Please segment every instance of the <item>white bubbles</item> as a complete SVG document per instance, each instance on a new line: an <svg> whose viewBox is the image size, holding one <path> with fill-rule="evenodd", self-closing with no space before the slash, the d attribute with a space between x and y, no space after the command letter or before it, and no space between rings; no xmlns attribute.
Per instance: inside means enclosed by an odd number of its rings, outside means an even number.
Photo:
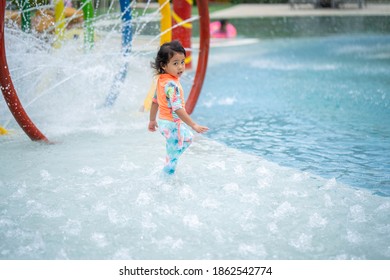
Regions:
<svg viewBox="0 0 390 280"><path fill-rule="evenodd" d="M241 197L241 202L246 203L257 205L260 205L260 199L258 194L254 192L250 193L243 193Z"/></svg>
<svg viewBox="0 0 390 280"><path fill-rule="evenodd" d="M226 165L225 161L217 161L213 162L210 162L208 166L209 169L215 169L226 170Z"/></svg>
<svg viewBox="0 0 390 280"><path fill-rule="evenodd" d="M324 197L324 206L327 207L332 207L334 206L334 202L333 204L332 199L330 195L329 194L325 194Z"/></svg>
<svg viewBox="0 0 390 280"><path fill-rule="evenodd" d="M328 223L327 219L322 217L320 214L316 213L315 213L310 216L309 225L314 228L325 228Z"/></svg>
<svg viewBox="0 0 390 280"><path fill-rule="evenodd" d="M183 221L184 225L185 225L192 229L197 229L201 227L202 225L202 224L199 219L197 215L193 214L189 215L185 215L183 218Z"/></svg>
<svg viewBox="0 0 390 280"><path fill-rule="evenodd" d="M375 210L380 212L385 211L390 211L390 202L386 202L382 204Z"/></svg>
<svg viewBox="0 0 390 280"><path fill-rule="evenodd" d="M354 222L361 223L366 221L366 216L364 208L360 205L354 205L349 208L350 212L350 218L352 222Z"/></svg>
<svg viewBox="0 0 390 280"><path fill-rule="evenodd" d="M234 173L238 176L243 176L245 175L245 171L242 165L240 164L238 164L238 165L234 167Z"/></svg>
<svg viewBox="0 0 390 280"><path fill-rule="evenodd" d="M59 228L67 235L77 236L80 235L82 228L81 222L77 220L68 220L64 225Z"/></svg>
<svg viewBox="0 0 390 280"><path fill-rule="evenodd" d="M91 237L91 241L93 241L98 247L103 248L109 245L108 241L107 240L106 235L104 233L94 232Z"/></svg>
<svg viewBox="0 0 390 280"><path fill-rule="evenodd" d="M361 235L357 232L356 231L348 230L347 233L346 239L351 243L355 244L359 244L362 240L362 239Z"/></svg>
<svg viewBox="0 0 390 280"><path fill-rule="evenodd" d="M288 216L292 215L296 212L296 208L292 206L289 202L285 201L276 208L273 215L274 215L275 218L279 219L284 218Z"/></svg>
<svg viewBox="0 0 390 280"><path fill-rule="evenodd" d="M228 183L224 185L223 190L228 193L234 193L239 191L240 187L237 183L231 182L233 183Z"/></svg>
<svg viewBox="0 0 390 280"><path fill-rule="evenodd" d="M107 186L112 185L115 181L115 179L113 177L109 176L104 176L100 181L96 183L99 186Z"/></svg>
<svg viewBox="0 0 390 280"><path fill-rule="evenodd" d="M108 219L111 223L120 226L118 227L125 226L126 224L130 218L127 214L128 213L119 212L115 209L110 209L112 208L108 209Z"/></svg>
<svg viewBox="0 0 390 280"><path fill-rule="evenodd" d="M166 236L161 240L158 241L158 246L162 248L168 248L174 250L179 250L183 248L184 242L181 238L177 239L174 239L174 238L170 236Z"/></svg>
<svg viewBox="0 0 390 280"><path fill-rule="evenodd" d="M126 248L121 248L117 250L112 257L113 260L131 260L132 258L132 256L130 250Z"/></svg>
<svg viewBox="0 0 390 280"><path fill-rule="evenodd" d="M290 240L289 244L296 249L301 252L305 252L312 249L312 242L313 236L305 233L301 233L299 236L291 240Z"/></svg>
<svg viewBox="0 0 390 280"><path fill-rule="evenodd" d="M41 170L40 174L43 181L49 181L53 178L52 177L48 171L46 170Z"/></svg>
<svg viewBox="0 0 390 280"><path fill-rule="evenodd" d="M279 232L278 226L275 222L271 222L273 223L269 223L267 226L267 228L271 233L275 234Z"/></svg>
<svg viewBox="0 0 390 280"><path fill-rule="evenodd" d="M136 169L141 168L139 166L132 162L127 161L127 159L125 158L122 163L120 167L120 170L125 171L132 171Z"/></svg>
<svg viewBox="0 0 390 280"><path fill-rule="evenodd" d="M335 178L331 178L333 179L328 180L324 186L322 187L327 190L333 189L337 187L337 182Z"/></svg>
<svg viewBox="0 0 390 280"><path fill-rule="evenodd" d="M239 245L238 250L239 254L240 254L245 257L251 256L252 257L259 259L265 259L267 256L268 255L266 250L262 244L249 244L243 243Z"/></svg>
<svg viewBox="0 0 390 280"><path fill-rule="evenodd" d="M88 166L86 166L80 169L80 173L87 175L92 175L96 172L95 169L92 168Z"/></svg>
<svg viewBox="0 0 390 280"><path fill-rule="evenodd" d="M142 206L148 205L153 202L153 198L149 193L142 191L141 191L138 196L136 200L136 204Z"/></svg>
<svg viewBox="0 0 390 280"><path fill-rule="evenodd" d="M157 230L157 225L154 221L153 223L153 218L151 214L149 213L147 213L143 215L141 224L142 228L143 228L151 232L153 232Z"/></svg>
<svg viewBox="0 0 390 280"><path fill-rule="evenodd" d="M180 191L179 194L182 199L189 200L194 199L196 198L196 194L194 192L190 187L191 186L185 185L184 186Z"/></svg>
<svg viewBox="0 0 390 280"><path fill-rule="evenodd" d="M203 208L212 209L218 209L221 205L221 204L217 199L210 197L202 201L201 205Z"/></svg>

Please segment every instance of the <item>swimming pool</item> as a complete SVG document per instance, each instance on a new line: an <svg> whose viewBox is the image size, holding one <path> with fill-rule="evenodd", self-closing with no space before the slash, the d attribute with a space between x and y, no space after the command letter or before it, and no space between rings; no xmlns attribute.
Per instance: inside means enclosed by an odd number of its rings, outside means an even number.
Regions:
<svg viewBox="0 0 390 280"><path fill-rule="evenodd" d="M390 85L387 78L390 73L390 35L335 35L334 36L294 39L263 40L259 44L227 49L212 49L212 59L197 113L212 129L209 136L236 148L257 154L282 165L290 166L318 174L327 178L334 178L355 187L367 188L378 194L390 196Z"/></svg>
<svg viewBox="0 0 390 280"><path fill-rule="evenodd" d="M388 91L380 75L388 75L388 36L334 36L322 38L285 39L267 40L241 48L213 48L203 91L193 117L201 122L207 122L211 128L209 135L196 137L193 145L182 157L177 175L167 182L158 178L164 159L164 142L162 136L146 132L148 116L138 110L149 87L152 73L149 64L155 52L142 52L129 58L129 74L113 109L101 109L115 75L122 63L118 33L101 39L93 52L85 55L76 39L68 42L61 49L54 51L44 42L13 29L6 29L8 61L18 93L31 118L55 145L47 145L31 142L15 123L4 102L0 102L0 121L13 133L1 138L0 200L0 259L390 259L389 197L373 194L387 191L377 185L369 189L356 183L357 165L367 164L362 158L375 156L373 171L380 177L375 182L386 182L379 169L380 161L386 170L388 130L385 120L388 115ZM341 165L355 175L350 177L337 175ZM360 73L356 85L344 86L356 73ZM190 71L182 82L188 86L193 79ZM343 79L335 82L333 72L339 72ZM366 67L361 67L357 60L367 61ZM327 46L320 56L315 50ZM351 159L358 160L359 164L349 163ZM354 149L345 149L349 142Z"/></svg>

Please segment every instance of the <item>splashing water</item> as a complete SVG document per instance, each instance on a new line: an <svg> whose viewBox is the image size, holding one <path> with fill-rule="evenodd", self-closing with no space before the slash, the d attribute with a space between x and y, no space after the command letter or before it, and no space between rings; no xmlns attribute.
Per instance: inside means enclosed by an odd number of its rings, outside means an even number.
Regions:
<svg viewBox="0 0 390 280"><path fill-rule="evenodd" d="M113 30L100 40L93 52L86 54L80 49L78 41L67 41L61 49L53 51L43 42L14 30L6 29L8 61L18 93L30 116L41 130L56 144L46 145L31 142L18 128L4 104L0 103L0 120L8 119L7 126L12 132L11 136L1 137L0 201L0 258L5 259L388 259L390 255L389 198L375 195L368 191L341 184L334 178L326 179L308 172L281 166L257 156L231 148L202 136L196 136L194 143L180 160L177 175L166 180L159 177L165 156L163 136L146 132L148 115L137 111L151 83L152 74L149 63L155 53L141 52L129 57L129 74L113 109L100 109L123 59L120 55L120 41ZM211 59L210 76L219 74L218 59L231 59L229 54L222 54ZM227 95L225 99L212 103L227 107L237 103L240 98ZM205 118L204 100L194 118ZM188 73L184 82L190 82L192 73ZM267 62L252 61L258 67ZM229 89L227 85L222 88L226 93Z"/></svg>

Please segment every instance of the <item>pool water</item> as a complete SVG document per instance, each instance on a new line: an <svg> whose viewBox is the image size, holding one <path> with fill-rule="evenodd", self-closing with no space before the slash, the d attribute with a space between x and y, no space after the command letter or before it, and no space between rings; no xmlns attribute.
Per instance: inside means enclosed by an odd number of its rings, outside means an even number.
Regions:
<svg viewBox="0 0 390 280"><path fill-rule="evenodd" d="M390 35L337 35L324 37L264 40L257 44L241 47L212 49L211 61L202 95L196 111L197 116L212 128L208 136L231 146L260 156L285 166L289 166L320 175L326 178L332 178L355 187L366 188L377 194L390 196L390 83L388 78L390 74Z"/></svg>
<svg viewBox="0 0 390 280"><path fill-rule="evenodd" d="M140 51L127 58L129 71L114 107L101 108L115 77L124 61L120 54L120 34L113 32L101 35L94 52L84 53L78 40L70 40L60 49L54 50L45 42L16 30L6 28L7 59L18 94L29 115L38 127L55 144L47 145L30 141L17 125L4 102L0 102L0 123L12 132L0 138L0 259L390 259L390 239L388 183L388 86L389 36L335 36L322 38L265 40L260 43L237 48L229 47L212 49L205 84L193 118L211 127L210 132L204 136L196 135L193 144L180 160L177 175L167 180L160 175L165 156L163 136L147 131L148 114L138 112L153 77L149 64L156 53ZM183 84L188 88L195 73L189 71L183 79Z"/></svg>

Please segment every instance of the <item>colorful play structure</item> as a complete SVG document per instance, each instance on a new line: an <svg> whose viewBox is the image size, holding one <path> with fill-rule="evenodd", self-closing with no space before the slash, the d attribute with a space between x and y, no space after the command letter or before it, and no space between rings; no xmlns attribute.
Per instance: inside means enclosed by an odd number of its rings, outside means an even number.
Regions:
<svg viewBox="0 0 390 280"><path fill-rule="evenodd" d="M39 141L51 143L46 137L35 125L29 117L23 107L13 84L11 75L9 71L6 56L4 33L6 0L0 0L0 85L5 101L18 124L32 141ZM191 50L191 31L192 27L191 18L191 9L193 4L193 0L172 0L172 8L169 0L158 0L161 15L160 26L160 44L176 39L180 40L185 48L189 50L186 62L187 66L191 66L192 61ZM197 66L193 83L189 96L186 103L186 108L189 114L193 112L200 94L206 71L208 59L210 40L210 31L209 27L210 21L207 0L198 0L197 4L199 16L200 34L200 45ZM131 52L132 36L131 23L132 19L131 0L119 0L121 9L122 33L122 55L127 57ZM84 47L85 51L91 51L94 47L94 13L92 0L82 0L82 7L84 22L83 26L84 42ZM53 47L59 48L64 37L65 28L64 11L64 0L54 0L55 28L55 39ZM106 106L113 105L119 93L118 84L123 83L127 74L128 65L126 61L116 76L113 84L106 100ZM21 0L21 29L26 32L30 32L31 28L31 24L30 5L28 0ZM6 134L7 130L0 126L0 130L1 134Z"/></svg>

